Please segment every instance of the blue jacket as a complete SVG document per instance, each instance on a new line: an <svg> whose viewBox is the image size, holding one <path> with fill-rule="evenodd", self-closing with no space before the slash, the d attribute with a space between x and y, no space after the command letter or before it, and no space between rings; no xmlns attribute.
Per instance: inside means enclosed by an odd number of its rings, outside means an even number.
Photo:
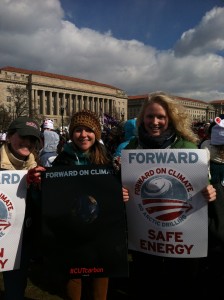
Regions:
<svg viewBox="0 0 224 300"><path fill-rule="evenodd" d="M129 119L131 120L127 120L124 125L124 142L121 143L117 148L113 156L115 157L118 156L120 157L121 155L121 150L125 148L129 143L129 141L133 138L137 136L136 121L136 119Z"/></svg>

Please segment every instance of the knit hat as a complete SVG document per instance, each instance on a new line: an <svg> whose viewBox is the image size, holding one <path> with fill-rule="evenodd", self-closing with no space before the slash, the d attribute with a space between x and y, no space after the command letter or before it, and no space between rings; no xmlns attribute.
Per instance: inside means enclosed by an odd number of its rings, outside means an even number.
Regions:
<svg viewBox="0 0 224 300"><path fill-rule="evenodd" d="M217 125L213 126L213 127L211 131L211 145L224 145L224 127Z"/></svg>
<svg viewBox="0 0 224 300"><path fill-rule="evenodd" d="M88 110L84 110L74 114L71 119L71 121L69 127L69 135L72 140L72 138L73 132L75 127L81 126L85 126L91 129L95 134L97 140L100 140L101 138L101 125L99 119L96 115L96 114Z"/></svg>
<svg viewBox="0 0 224 300"><path fill-rule="evenodd" d="M32 119L27 117L18 117L11 123L8 129L8 131L12 130L16 130L17 133L21 136L33 136L39 139L40 141L40 131L38 123Z"/></svg>
<svg viewBox="0 0 224 300"><path fill-rule="evenodd" d="M52 129L53 130L54 129L53 120L47 119L43 122L43 129Z"/></svg>

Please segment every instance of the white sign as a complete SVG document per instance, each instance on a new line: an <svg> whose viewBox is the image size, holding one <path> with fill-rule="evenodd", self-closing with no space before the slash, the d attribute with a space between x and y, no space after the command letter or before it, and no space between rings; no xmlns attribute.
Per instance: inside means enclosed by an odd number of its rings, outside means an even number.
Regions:
<svg viewBox="0 0 224 300"><path fill-rule="evenodd" d="M22 229L25 213L25 200L27 187L26 186L26 177L27 171L10 171L1 171L0 174L0 271L6 271L16 269L18 269L20 265L21 244L22 238Z"/></svg>
<svg viewBox="0 0 224 300"><path fill-rule="evenodd" d="M130 200L126 203L128 231L129 249L160 256L169 257L203 257L207 256L208 223L207 208L207 202L200 191L208 184L208 162L206 150L198 149L161 149L139 150L122 150L121 160L122 162L122 182L123 186L128 188Z"/></svg>

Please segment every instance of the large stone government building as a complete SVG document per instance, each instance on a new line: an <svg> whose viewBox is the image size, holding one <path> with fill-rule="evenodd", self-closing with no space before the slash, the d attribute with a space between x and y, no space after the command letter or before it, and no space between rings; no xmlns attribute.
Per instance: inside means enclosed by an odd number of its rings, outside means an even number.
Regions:
<svg viewBox="0 0 224 300"><path fill-rule="evenodd" d="M9 87L18 86L27 89L27 96L28 114L31 116L37 116L41 119L49 118L54 120L55 128L61 127L64 119L64 125L68 125L71 115L75 112L84 109L88 109L94 112L101 118L104 114L108 114L114 118L121 121L136 117L142 104L148 96L148 94L135 96L128 96L122 89L98 82L45 72L22 69L8 66L0 69L0 105L6 108L10 115L14 116L15 105L7 89ZM180 97L172 96L177 100L181 102L186 108L193 121L208 121L212 119L216 116L223 113L224 105L224 100L216 100L208 102Z"/></svg>
<svg viewBox="0 0 224 300"><path fill-rule="evenodd" d="M28 99L29 115L37 115L43 119L47 118L54 119L55 127L59 127L61 124L62 113L64 120L64 124L68 124L71 116L75 112L84 109L88 109L101 116L105 113L119 120L127 120L127 105L128 97L123 90L109 85L88 80L80 79L72 77L49 73L38 71L34 71L11 67L4 67L0 69L0 104L5 105L11 114L13 114L14 105L11 101L10 93L7 91L7 87L18 86L28 89Z"/></svg>
<svg viewBox="0 0 224 300"><path fill-rule="evenodd" d="M214 119L217 116L224 113L224 100L216 100L208 102L181 97L177 96L172 96L175 100L180 101L180 102L186 109L189 115L191 116L192 122L207 122ZM130 118L134 118L138 113L141 106L148 97L148 93L144 95L130 96L128 98L128 117Z"/></svg>

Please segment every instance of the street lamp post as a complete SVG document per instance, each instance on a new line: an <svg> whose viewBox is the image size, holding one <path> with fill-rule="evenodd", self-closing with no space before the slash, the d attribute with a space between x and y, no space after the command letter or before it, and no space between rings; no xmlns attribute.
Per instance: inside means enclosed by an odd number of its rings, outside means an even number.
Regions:
<svg viewBox="0 0 224 300"><path fill-rule="evenodd" d="M216 109L215 107L215 117L217 117L218 111L217 107Z"/></svg>
<svg viewBox="0 0 224 300"><path fill-rule="evenodd" d="M64 106L61 106L60 110L61 116L61 121L62 133L63 133L64 119L63 120L64 112Z"/></svg>
<svg viewBox="0 0 224 300"><path fill-rule="evenodd" d="M209 115L209 106L207 106L206 109L206 122L207 122L209 118L208 119Z"/></svg>
<svg viewBox="0 0 224 300"><path fill-rule="evenodd" d="M121 121L124 121L124 109L122 109L121 116Z"/></svg>

